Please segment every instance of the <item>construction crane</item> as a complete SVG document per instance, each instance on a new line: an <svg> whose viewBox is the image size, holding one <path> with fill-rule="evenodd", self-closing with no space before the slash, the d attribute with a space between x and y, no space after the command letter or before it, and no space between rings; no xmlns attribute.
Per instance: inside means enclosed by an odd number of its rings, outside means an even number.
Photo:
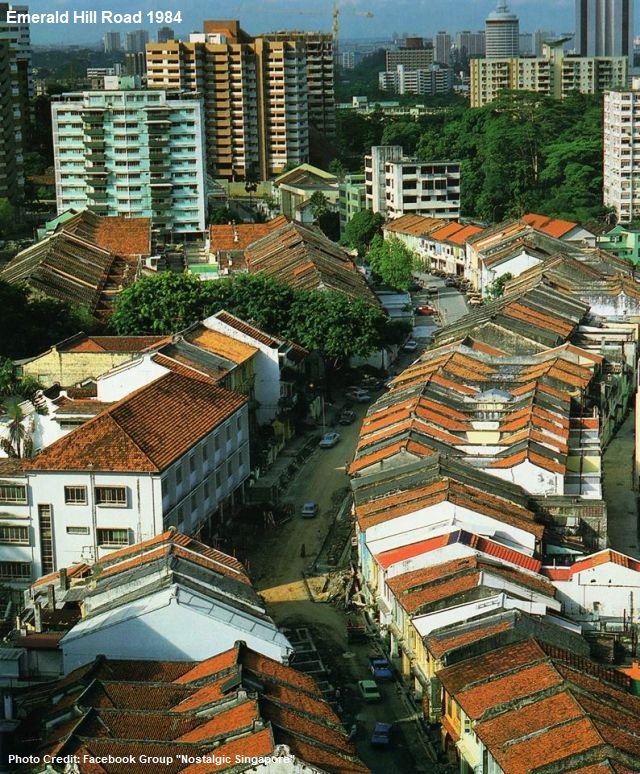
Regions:
<svg viewBox="0 0 640 774"><path fill-rule="evenodd" d="M332 19L332 31L334 43L334 55L337 60L338 52L339 21L340 13L340 9L339 0L334 0L333 4ZM374 13L369 10L365 11L354 11L355 15L361 16L365 18L374 18Z"/></svg>

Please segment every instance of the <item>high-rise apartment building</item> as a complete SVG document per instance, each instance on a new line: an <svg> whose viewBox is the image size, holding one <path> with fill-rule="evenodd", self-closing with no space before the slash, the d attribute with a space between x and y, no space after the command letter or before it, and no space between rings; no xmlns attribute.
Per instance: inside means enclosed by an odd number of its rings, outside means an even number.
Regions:
<svg viewBox="0 0 640 774"><path fill-rule="evenodd" d="M406 214L412 214L449 219L457 219L460 214L460 165L456 162L425 162L412 158L404 157L402 146L372 146L370 155L365 156L365 200L367 208L385 215L390 218L396 218Z"/></svg>
<svg viewBox="0 0 640 774"><path fill-rule="evenodd" d="M517 57L519 53L519 21L517 16L509 11L505 0L498 0L495 11L489 14L485 22L485 57L490 58L504 58Z"/></svg>
<svg viewBox="0 0 640 774"><path fill-rule="evenodd" d="M150 88L179 89L198 92L204 99L207 165L212 176L230 179L267 179L280 173L288 166L307 162L309 155L309 127L312 122L322 131L332 133L334 125L333 56L331 42L326 35L295 32L252 37L241 29L238 21L205 21L203 33L192 34L188 42L171 42L147 45L147 83Z"/></svg>
<svg viewBox="0 0 640 774"><path fill-rule="evenodd" d="M573 91L590 94L626 87L628 75L628 57L582 57L575 55L565 55L563 48L563 38L553 43L543 44L543 57L517 57L501 59L472 59L470 65L470 107L481 107L494 101L502 90L506 89L535 91L559 99L563 98Z"/></svg>
<svg viewBox="0 0 640 774"><path fill-rule="evenodd" d="M604 100L604 166L603 201L605 206L614 208L619 222L627 224L640 219L640 92L628 90L606 92Z"/></svg>
<svg viewBox="0 0 640 774"><path fill-rule="evenodd" d="M576 26L575 45L577 52L583 56L624 56L633 57L633 0L576 0Z"/></svg>
<svg viewBox="0 0 640 774"><path fill-rule="evenodd" d="M122 51L121 33L116 31L106 32L103 37L103 47L105 53L110 53Z"/></svg>
<svg viewBox="0 0 640 774"><path fill-rule="evenodd" d="M434 59L437 63L446 65L450 64L451 58L452 39L450 35L444 31L439 31L434 38Z"/></svg>
<svg viewBox="0 0 640 774"><path fill-rule="evenodd" d="M4 50L0 54L0 92L0 133L3 137L0 141L0 197L13 198L21 194L24 182L23 175L23 152L31 121L31 109L30 100L34 94L34 83L32 69L30 33L29 25L24 22L8 22L7 13L9 9L22 13L28 13L28 7L0 3L0 44ZM3 163L7 169L2 170Z"/></svg>
<svg viewBox="0 0 640 774"><path fill-rule="evenodd" d="M383 91L389 91L401 94L412 94L433 96L437 94L445 94L453 89L454 80L453 69L433 63L428 69L410 70L399 64L395 71L383 72L379 73L379 88Z"/></svg>
<svg viewBox="0 0 640 774"><path fill-rule="evenodd" d="M57 209L59 213L71 208L90 208L101 215L150 217L155 231L162 234L203 232L205 228L206 178L204 166L202 105L199 99L178 96L171 98L160 90L120 90L64 94L54 100L52 106Z"/></svg>
<svg viewBox="0 0 640 774"><path fill-rule="evenodd" d="M144 52L146 44L149 42L149 34L147 30L142 29L131 31L126 33L125 38L125 51L132 53Z"/></svg>
<svg viewBox="0 0 640 774"><path fill-rule="evenodd" d="M175 40L175 32L172 27L164 26L157 29L157 42L161 43L173 40Z"/></svg>
<svg viewBox="0 0 640 774"><path fill-rule="evenodd" d="M485 57L485 31L474 32L466 31L461 31L456 34L455 46L457 50L465 54L469 57Z"/></svg>

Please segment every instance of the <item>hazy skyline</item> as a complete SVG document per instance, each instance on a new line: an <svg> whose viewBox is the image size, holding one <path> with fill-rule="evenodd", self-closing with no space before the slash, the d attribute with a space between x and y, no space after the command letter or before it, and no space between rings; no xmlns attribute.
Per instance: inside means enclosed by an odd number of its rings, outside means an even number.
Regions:
<svg viewBox="0 0 640 774"><path fill-rule="evenodd" d="M33 44L97 42L107 30L126 32L140 27L149 29L154 37L158 24L150 24L143 16L147 11L182 11L183 24L172 24L178 37L186 37L190 31L200 30L203 19L239 19L246 30L253 34L280 29L331 30L333 0L231 0L227 2L201 0L185 3L180 0L166 0L161 4L155 0L111 0L99 4L86 0L27 0L31 13L49 13L54 11L109 10L115 13L129 13L139 10L143 12L142 25L83 25L79 24L57 25L31 24L31 32ZM414 34L430 37L441 29L451 33L466 29L475 30L483 29L485 17L495 6L495 0L390 0L344 0L340 4L340 38L388 37L393 32ZM574 0L511 0L509 6L519 16L521 31L531 32L537 29L549 29L558 33L574 30Z"/></svg>

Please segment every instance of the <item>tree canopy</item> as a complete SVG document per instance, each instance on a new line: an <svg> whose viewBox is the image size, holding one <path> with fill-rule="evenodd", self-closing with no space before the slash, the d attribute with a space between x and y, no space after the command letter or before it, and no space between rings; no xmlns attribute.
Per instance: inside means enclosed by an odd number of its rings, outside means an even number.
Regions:
<svg viewBox="0 0 640 774"><path fill-rule="evenodd" d="M334 291L297 291L273 278L246 274L203 283L190 275L165 272L143 278L119 296L111 323L119 335L170 334L185 329L194 323L224 309L270 333L291 339L308 348L318 350L335 363L355 355L366 355L380 345L397 339L399 334L379 307L360 299L354 299Z"/></svg>
<svg viewBox="0 0 640 774"><path fill-rule="evenodd" d="M382 214L373 212L369 210L364 210L355 213L351 220L347 223L341 239L341 245L356 249L361 257L365 254L375 236L382 233L382 226L384 223L384 218Z"/></svg>
<svg viewBox="0 0 640 774"><path fill-rule="evenodd" d="M396 290L407 290L412 282L412 272L415 262L415 255L401 240L394 236L384 240L381 235L376 235L371 244L367 257L373 272L380 277L385 284Z"/></svg>

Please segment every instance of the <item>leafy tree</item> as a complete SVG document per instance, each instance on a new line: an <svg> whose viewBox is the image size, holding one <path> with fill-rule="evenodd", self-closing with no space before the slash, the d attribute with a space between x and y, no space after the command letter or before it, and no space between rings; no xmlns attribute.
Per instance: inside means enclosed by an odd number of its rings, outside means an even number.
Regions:
<svg viewBox="0 0 640 774"><path fill-rule="evenodd" d="M209 223L212 225L224 225L234 220L234 216L228 207L212 206L210 204L209 211Z"/></svg>
<svg viewBox="0 0 640 774"><path fill-rule="evenodd" d="M144 277L121 293L118 298L111 323L117 333L121 335L166 334L175 332L185 328L200 318L202 309L202 289L205 284L192 275L162 272L152 276Z"/></svg>
<svg viewBox="0 0 640 774"><path fill-rule="evenodd" d="M413 154L421 135L421 131L420 126L414 121L408 120L390 122L384 129L382 136L382 145L401 145L406 154Z"/></svg>
<svg viewBox="0 0 640 774"><path fill-rule="evenodd" d="M0 447L9 457L16 458L26 457L30 456L32 445L29 432L24 423L25 417L21 404L21 399L16 396L5 399L3 406L4 417L8 420L8 437L0 439Z"/></svg>
<svg viewBox="0 0 640 774"><path fill-rule="evenodd" d="M401 240L393 236L386 240L378 235L373 239L367 258L372 269L382 280L386 285L398 290L407 290L412 282L412 273L415 263L415 255Z"/></svg>
<svg viewBox="0 0 640 774"><path fill-rule="evenodd" d="M513 278L513 275L509 272L507 272L495 279L487 288L487 296L492 299L500 298L504 293L504 288L507 282Z"/></svg>
<svg viewBox="0 0 640 774"><path fill-rule="evenodd" d="M309 200L313 217L317 220L329 210L329 202L326 196L323 192L318 190L313 193Z"/></svg>
<svg viewBox="0 0 640 774"><path fill-rule="evenodd" d="M354 299L334 291L321 291L313 290L298 293L292 306L288 333L289 337L309 349L320 351L326 359L335 366L352 356L365 356L379 346L382 332L386 324L386 318L381 309L362 299Z"/></svg>
<svg viewBox="0 0 640 774"><path fill-rule="evenodd" d="M357 250L359 256L363 257L376 234L381 234L384 218L382 214L373 212L369 210L363 210L355 213L351 220L347 223L341 240L342 245L354 248Z"/></svg>
<svg viewBox="0 0 640 774"><path fill-rule="evenodd" d="M328 165L328 171L335 176L341 180L347 175L349 171L347 168L339 159L335 158Z"/></svg>
<svg viewBox="0 0 640 774"><path fill-rule="evenodd" d="M5 197L0 200L0 238L5 238L15 234L15 229L16 209Z"/></svg>

